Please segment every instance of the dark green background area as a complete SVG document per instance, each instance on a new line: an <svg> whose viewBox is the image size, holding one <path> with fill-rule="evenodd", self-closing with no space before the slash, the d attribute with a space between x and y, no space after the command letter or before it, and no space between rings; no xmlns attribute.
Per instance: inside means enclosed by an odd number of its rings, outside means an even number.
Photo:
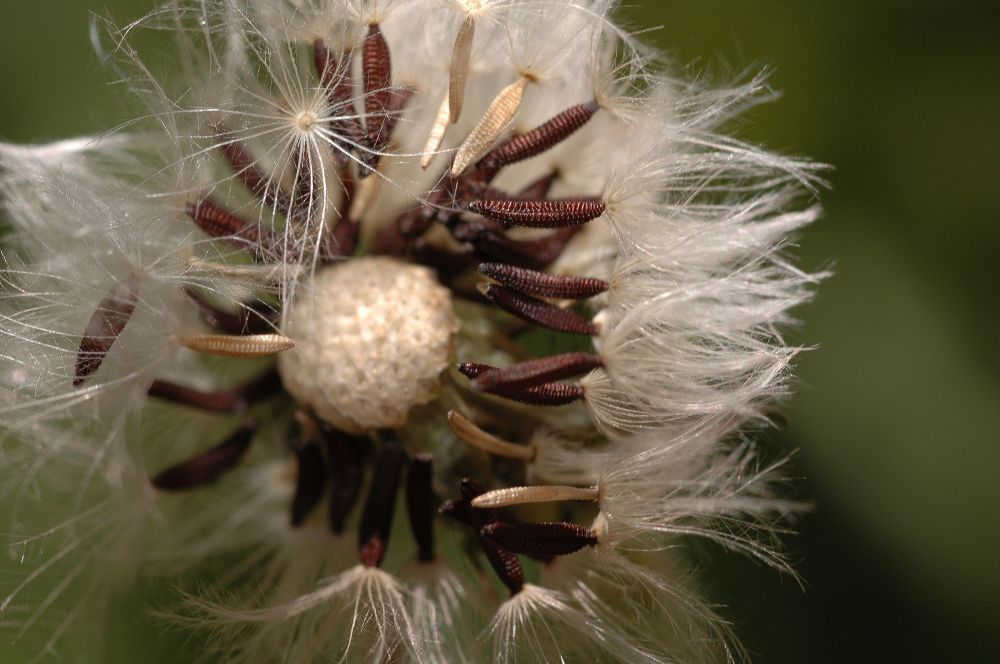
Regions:
<svg viewBox="0 0 1000 664"><path fill-rule="evenodd" d="M1000 231L1000 129L1000 43L997 16L985 3L920 0L697 0L666 2L650 0L626 12L634 27L664 26L649 37L689 64L689 74L738 70L758 62L774 66L773 85L785 94L777 103L758 108L736 130L746 139L834 165L828 176L833 189L823 194L825 217L801 237L799 255L808 269L832 267L836 273L801 315L806 323L790 335L793 342L820 346L800 359L800 389L789 410L789 427L768 440L776 449L797 447L802 493L818 506L789 541L806 589L739 558L708 549L702 571L709 591L761 662L945 661L982 662L1000 659L1000 394L998 302ZM96 131L125 118L109 76L89 49L86 0L3 0L0 40L0 138L13 141L49 139ZM132 613L128 603L117 613L115 661L185 661L171 655L178 643ZM151 3L138 0L93 0L121 21L136 17ZM10 580L13 563L3 562L0 584Z"/></svg>

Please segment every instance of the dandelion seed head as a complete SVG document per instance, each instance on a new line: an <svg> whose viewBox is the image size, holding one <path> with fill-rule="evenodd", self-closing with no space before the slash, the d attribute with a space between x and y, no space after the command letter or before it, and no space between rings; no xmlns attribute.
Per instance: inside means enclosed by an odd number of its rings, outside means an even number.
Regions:
<svg viewBox="0 0 1000 664"><path fill-rule="evenodd" d="M782 464L761 464L746 431L768 423L772 407L789 392L793 347L781 335L820 277L798 270L786 251L795 233L816 218L817 166L742 143L723 134L728 120L769 94L764 75L726 86L674 78L666 58L615 24L613 0L173 0L146 18L108 32L105 55L148 111L108 136L39 146L0 146L0 198L8 223L0 287L0 466L5 472L0 494L65 506L65 515L38 542L61 541L73 552L43 557L22 585L65 573L65 587L118 569L184 586L187 570L207 570L202 585L182 588L182 605L156 609L160 617L199 631L209 651L227 661L518 662L588 660L631 662L730 661L742 654L723 624L693 591L681 553L697 537L790 572L775 539L800 507L776 493ZM153 67L131 46L134 33L147 27L172 33L178 46L165 67ZM36 607L28 627L56 609L58 592ZM73 609L49 644L71 630Z"/></svg>

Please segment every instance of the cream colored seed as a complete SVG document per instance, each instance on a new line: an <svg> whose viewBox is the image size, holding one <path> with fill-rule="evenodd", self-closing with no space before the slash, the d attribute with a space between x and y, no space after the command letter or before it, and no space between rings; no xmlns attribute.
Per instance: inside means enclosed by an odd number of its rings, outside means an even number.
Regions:
<svg viewBox="0 0 1000 664"><path fill-rule="evenodd" d="M494 455L526 461L532 461L535 456L535 449L530 446L515 444L498 438L484 431L471 421L456 411L449 411L447 416L449 425L457 436L471 445Z"/></svg>
<svg viewBox="0 0 1000 664"><path fill-rule="evenodd" d="M422 169L426 170L439 150L443 141L449 123L450 113L449 103L450 95L446 92L445 96L439 109L429 135L421 156L420 163Z"/></svg>
<svg viewBox="0 0 1000 664"><path fill-rule="evenodd" d="M522 101L526 87L530 80L527 76L522 75L518 80L504 88L496 97L476 126L460 147L455 158L451 173L456 178L476 161L485 154L516 115Z"/></svg>
<svg viewBox="0 0 1000 664"><path fill-rule="evenodd" d="M459 29L453 49L450 70L449 92L450 122L453 124L457 122L460 116L464 101L466 83L475 31L475 16L471 14L466 16Z"/></svg>
<svg viewBox="0 0 1000 664"><path fill-rule="evenodd" d="M521 504L576 500L585 501L595 501L599 499L599 490L597 486L584 488L565 486L553 485L551 486L527 486L506 488L487 492L473 499L471 505L477 508L498 508Z"/></svg>
<svg viewBox="0 0 1000 664"><path fill-rule="evenodd" d="M182 345L191 350L217 356L240 358L255 358L275 354L293 348L295 344L292 340L285 336L276 334L242 335L201 334L180 336L179 341Z"/></svg>

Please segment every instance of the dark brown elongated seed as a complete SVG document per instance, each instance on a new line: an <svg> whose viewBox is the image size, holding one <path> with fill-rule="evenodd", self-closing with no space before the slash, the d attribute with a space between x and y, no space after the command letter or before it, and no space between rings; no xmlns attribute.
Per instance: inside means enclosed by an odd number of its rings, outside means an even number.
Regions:
<svg viewBox="0 0 1000 664"><path fill-rule="evenodd" d="M510 591L511 596L515 596L524 588L524 572L519 560L515 554L500 547L479 535L479 542L488 560L501 581Z"/></svg>
<svg viewBox="0 0 1000 664"><path fill-rule="evenodd" d="M277 313L272 311L259 311L256 306L241 306L237 312L231 312L220 309L199 291L191 287L185 287L183 292L197 304L203 320L214 328L228 334L243 335L262 334L274 332L277 317Z"/></svg>
<svg viewBox="0 0 1000 664"><path fill-rule="evenodd" d="M297 465L297 473L296 486L291 509L291 526L296 527L301 525L320 501L324 493L326 478L325 466L322 451L317 441L309 440L302 440L294 449Z"/></svg>
<svg viewBox="0 0 1000 664"><path fill-rule="evenodd" d="M152 480L153 486L160 490L174 491L198 488L213 482L236 465L247 451L257 429L257 423L252 421L246 423L218 445L204 452L159 473Z"/></svg>
<svg viewBox="0 0 1000 664"><path fill-rule="evenodd" d="M219 128L219 132L223 137L224 142L220 145L220 149L225 157L232 171L248 189L252 193L266 205L271 207L284 214L288 214L292 207L290 196L282 190L277 178L270 179L258 168L256 160L248 148L242 142L234 140L226 140L225 136L228 132L223 128Z"/></svg>
<svg viewBox="0 0 1000 664"><path fill-rule="evenodd" d="M378 24L370 24L368 35L364 42L362 51L363 71L364 104L368 134L370 143L375 150L379 151L389 144L388 126L392 99L391 78L391 61L389 48Z"/></svg>
<svg viewBox="0 0 1000 664"><path fill-rule="evenodd" d="M594 546L599 542L596 533L590 529L578 524L566 522L522 523L494 522L485 525L480 530L480 536L505 550L534 557L545 558L570 554L589 546Z"/></svg>
<svg viewBox="0 0 1000 664"><path fill-rule="evenodd" d="M549 329L576 334L593 335L597 333L597 329L595 325L574 312L560 308L536 298L518 293L504 286L489 283L484 290L484 295L504 311L528 321Z"/></svg>
<svg viewBox="0 0 1000 664"><path fill-rule="evenodd" d="M511 164L543 153L569 137L588 122L600 107L595 100L587 103L568 108L536 128L526 133L514 137L485 155L477 164L478 169L486 171L494 171Z"/></svg>
<svg viewBox="0 0 1000 664"><path fill-rule="evenodd" d="M393 442L386 442L376 460L368 495L363 510L359 530L359 544L361 551L361 563L367 567L377 567L381 564L388 542L398 489L405 456L399 445Z"/></svg>
<svg viewBox="0 0 1000 664"><path fill-rule="evenodd" d="M440 513L472 527L476 534L477 539L488 560L500 579L513 595L518 593L523 588L524 580L523 570L516 555L508 551L503 550L480 534L482 527L499 519L496 510L472 508L471 501L483 493L485 489L472 479L464 478L460 484L460 498L445 501L440 509Z"/></svg>
<svg viewBox="0 0 1000 664"><path fill-rule="evenodd" d="M512 239L501 233L488 231L478 233L472 242L478 255L481 259L535 269L543 269L558 258L581 226L574 226L560 229L543 238L522 241Z"/></svg>
<svg viewBox="0 0 1000 664"><path fill-rule="evenodd" d="M146 394L151 397L190 407L213 412L239 412L247 409L247 400L235 390L222 390L207 392L163 380L154 380Z"/></svg>
<svg viewBox="0 0 1000 664"><path fill-rule="evenodd" d="M508 200L478 200L469 204L468 210L491 220L509 225L536 228L557 228L584 224L604 214L605 204L601 199L524 200Z"/></svg>
<svg viewBox="0 0 1000 664"><path fill-rule="evenodd" d="M553 382L526 388L500 389L492 394L513 401L530 405L558 407L585 399L585 392L582 386L575 384L560 382ZM462 363L459 368L461 372L471 379L483 374L487 371L496 368L489 365L475 363Z"/></svg>
<svg viewBox="0 0 1000 664"><path fill-rule="evenodd" d="M87 378L99 368L107 354L131 318L138 299L137 284L133 278L128 278L115 284L109 292L100 302L88 322L81 340L76 358L73 385L77 387L81 386Z"/></svg>
<svg viewBox="0 0 1000 664"><path fill-rule="evenodd" d="M531 405L550 406L560 406L584 399L586 395L581 385L559 382L552 382L525 388L498 389L492 394L514 401ZM460 364L458 370L472 381L497 367L481 363L466 362Z"/></svg>
<svg viewBox="0 0 1000 664"><path fill-rule="evenodd" d="M359 496L363 482L364 460L365 452L363 446L366 443L326 427L324 433L330 460L332 492L330 506L330 528L333 533L339 534L344 531L347 519Z"/></svg>
<svg viewBox="0 0 1000 664"><path fill-rule="evenodd" d="M477 268L480 273L516 291L533 296L560 299L582 299L592 297L606 291L609 286L607 282L594 278L550 274L506 264L496 263L481 263Z"/></svg>
<svg viewBox="0 0 1000 664"><path fill-rule="evenodd" d="M418 560L427 562L435 560L433 524L437 506L437 502L433 489L433 470L431 454L418 454L411 463L407 479L406 496L410 527L418 549Z"/></svg>
<svg viewBox="0 0 1000 664"><path fill-rule="evenodd" d="M577 352L569 352L527 361L506 367L490 369L471 381L471 386L475 389L488 392L497 392L532 387L586 373L602 365L601 357L595 353Z"/></svg>
<svg viewBox="0 0 1000 664"><path fill-rule="evenodd" d="M527 388L500 390L493 393L497 396L525 404L543 406L561 406L585 399L585 393L582 386L575 384L560 382L553 382Z"/></svg>
<svg viewBox="0 0 1000 664"><path fill-rule="evenodd" d="M198 202L187 205L186 212L199 227L211 237L224 239L234 246L249 252L254 258L258 259L262 258L261 243L261 233L257 225L233 214L206 198Z"/></svg>

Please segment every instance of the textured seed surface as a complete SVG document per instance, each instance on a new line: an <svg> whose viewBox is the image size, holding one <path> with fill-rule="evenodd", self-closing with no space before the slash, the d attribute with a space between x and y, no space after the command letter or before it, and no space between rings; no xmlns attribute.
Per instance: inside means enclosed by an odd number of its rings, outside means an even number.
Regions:
<svg viewBox="0 0 1000 664"><path fill-rule="evenodd" d="M217 356L236 358L253 358L276 354L294 347L294 342L286 336L275 334L244 335L203 334L182 336L179 340L182 345L191 350Z"/></svg>
<svg viewBox="0 0 1000 664"><path fill-rule="evenodd" d="M522 77L503 89L493 101L473 130L460 147L455 157L451 172L454 177L460 175L490 148L517 113L523 98L526 87L529 81L526 77Z"/></svg>
<svg viewBox="0 0 1000 664"><path fill-rule="evenodd" d="M427 169L435 156L440 149L450 121L450 96L446 94L439 108L429 134L421 156L420 163L422 169Z"/></svg>
<svg viewBox="0 0 1000 664"><path fill-rule="evenodd" d="M477 267L480 273L516 291L533 296L560 299L580 299L592 297L608 290L608 283L600 279L562 275L556 275L505 264L491 263L482 263Z"/></svg>
<svg viewBox="0 0 1000 664"><path fill-rule="evenodd" d="M592 353L578 352L570 352L519 363L508 367L491 369L473 380L472 387L484 391L498 391L507 389L531 387L585 373L603 365L600 356Z"/></svg>
<svg viewBox="0 0 1000 664"><path fill-rule="evenodd" d="M453 336L459 325L452 307L450 292L439 284L432 270L389 258L358 258L321 269L293 303L284 332L297 343L294 352L281 354L278 365L286 388L299 402L308 405L320 417L341 430L356 433L372 429L394 428L403 424L411 407L432 401L440 384L440 374L449 364Z"/></svg>
<svg viewBox="0 0 1000 664"><path fill-rule="evenodd" d="M471 13L463 21L459 29L453 49L451 61L448 98L449 102L449 123L455 123L460 118L464 100L466 83L475 31L475 17Z"/></svg>
<svg viewBox="0 0 1000 664"><path fill-rule="evenodd" d="M483 527L480 531L481 535L503 549L513 552L538 557L549 557L571 554L585 547L597 545L597 536L592 530L578 524L565 522L521 523L494 522Z"/></svg>
<svg viewBox="0 0 1000 664"><path fill-rule="evenodd" d="M491 284L485 288L485 295L499 307L511 314L549 329L565 332L592 335L597 333L596 325L571 311L565 310L538 299L518 293L503 286Z"/></svg>
<svg viewBox="0 0 1000 664"><path fill-rule="evenodd" d="M205 233L216 238L228 238L233 245L256 254L258 246L261 240L261 234L257 225L233 214L206 198L197 203L188 205L186 212Z"/></svg>
<svg viewBox="0 0 1000 664"><path fill-rule="evenodd" d="M468 206L469 211L479 214L490 220L510 225L537 228L557 228L576 225L588 222L602 215L606 206L600 199L536 200L502 199L500 200L483 200L475 201Z"/></svg>
<svg viewBox="0 0 1000 664"><path fill-rule="evenodd" d="M493 170L541 154L566 139L587 123L599 108L596 102L591 102L571 107L529 132L512 138L485 156L477 165L482 170Z"/></svg>
<svg viewBox="0 0 1000 664"><path fill-rule="evenodd" d="M130 279L116 284L107 295L103 298L86 326L78 351L75 364L75 374L73 384L78 387L99 368L107 354L131 318L138 298L136 286Z"/></svg>
<svg viewBox="0 0 1000 664"><path fill-rule="evenodd" d="M547 485L538 486L524 486L501 489L486 492L471 500L471 505L476 508L485 508L489 509L524 504L558 501L595 501L600 497L597 487L578 488L569 486Z"/></svg>

